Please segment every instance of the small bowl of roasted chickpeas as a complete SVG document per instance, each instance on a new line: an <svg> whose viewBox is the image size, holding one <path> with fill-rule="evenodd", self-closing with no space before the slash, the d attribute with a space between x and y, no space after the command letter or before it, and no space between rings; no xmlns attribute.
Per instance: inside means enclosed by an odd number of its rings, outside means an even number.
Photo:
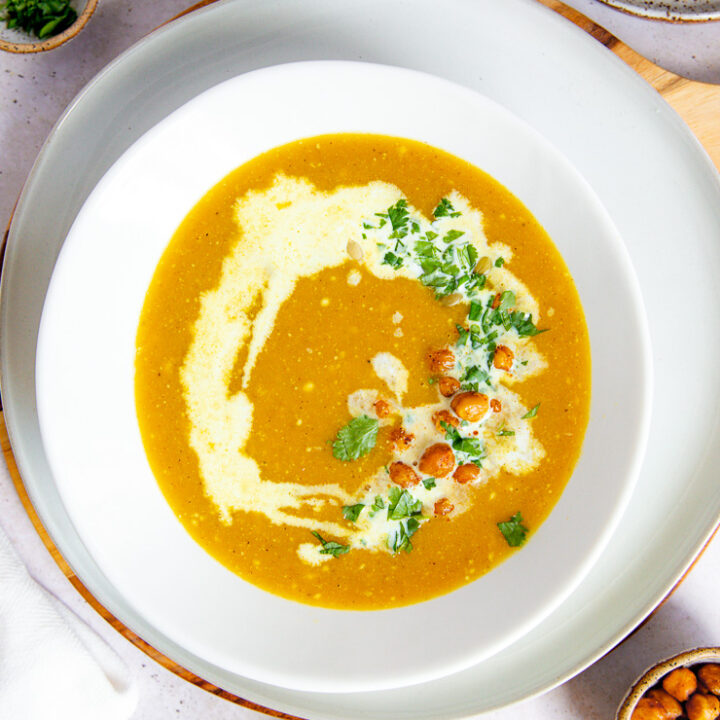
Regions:
<svg viewBox="0 0 720 720"><path fill-rule="evenodd" d="M692 649L670 658L649 669L633 686L623 701L615 720L715 720L720 718L720 647Z"/></svg>

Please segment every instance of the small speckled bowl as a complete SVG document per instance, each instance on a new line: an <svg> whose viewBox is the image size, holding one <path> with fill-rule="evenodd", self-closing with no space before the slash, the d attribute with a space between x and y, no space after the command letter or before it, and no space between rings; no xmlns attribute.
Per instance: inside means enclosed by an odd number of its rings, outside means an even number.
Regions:
<svg viewBox="0 0 720 720"><path fill-rule="evenodd" d="M645 692L651 688L667 674L674 669L681 667L687 667L710 662L720 663L720 647L706 647L689 650L662 661L649 669L634 684L622 702L616 716L616 720L629 720L638 702Z"/></svg>
<svg viewBox="0 0 720 720"><path fill-rule="evenodd" d="M599 0L602 2L619 10L639 17L672 22L703 22L720 20L720 0Z"/></svg>
<svg viewBox="0 0 720 720"><path fill-rule="evenodd" d="M77 35L87 23L96 8L98 0L77 0L71 3L78 15L76 21L61 33L43 39L39 39L21 30L7 28L4 21L0 20L0 50L16 53L34 53L54 49Z"/></svg>

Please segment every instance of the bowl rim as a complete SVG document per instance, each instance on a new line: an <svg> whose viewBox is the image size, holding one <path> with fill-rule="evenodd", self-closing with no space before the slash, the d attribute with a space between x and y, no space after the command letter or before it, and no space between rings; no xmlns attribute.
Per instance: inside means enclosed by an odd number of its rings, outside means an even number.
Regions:
<svg viewBox="0 0 720 720"><path fill-rule="evenodd" d="M632 713L640 699L648 689L657 683L660 678L676 668L685 667L706 661L712 661L720 663L720 647L703 646L687 650L658 662L647 670L633 684L621 703L616 716L616 720L630 720Z"/></svg>
<svg viewBox="0 0 720 720"><path fill-rule="evenodd" d="M60 33L43 40L29 38L27 42L12 42L5 40L0 37L0 50L4 50L15 54L20 54L33 53L51 50L63 44L77 35L87 23L97 7L98 0L87 0L85 6L78 16L74 23Z"/></svg>

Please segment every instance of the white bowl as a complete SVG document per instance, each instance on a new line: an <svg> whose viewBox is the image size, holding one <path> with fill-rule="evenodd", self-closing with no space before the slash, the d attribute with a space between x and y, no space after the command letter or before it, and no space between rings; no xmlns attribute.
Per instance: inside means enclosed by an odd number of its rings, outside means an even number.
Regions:
<svg viewBox="0 0 720 720"><path fill-rule="evenodd" d="M278 66L238 76L203 93L167 117L132 146L108 172L84 204L64 244L48 290L39 333L36 372L40 427L53 474L69 516L91 555L130 607L179 646L232 673L287 688L320 692L345 692L399 687L429 680L466 668L517 640L559 605L586 574L611 535L628 500L642 459L649 419L651 370L648 335L639 291L624 245L590 187L558 152L537 133L497 104L465 88L413 71L361 63L319 62ZM136 420L133 386L134 339L140 311L153 271L172 233L195 202L229 171L265 150L301 137L332 132L372 132L418 139L460 156L493 175L524 202L554 239L574 278L586 313L593 355L591 418L582 455L570 483L550 517L520 552L479 580L448 595L405 608L370 612L336 611L302 605L263 592L225 569L190 538L165 502L146 461Z"/></svg>

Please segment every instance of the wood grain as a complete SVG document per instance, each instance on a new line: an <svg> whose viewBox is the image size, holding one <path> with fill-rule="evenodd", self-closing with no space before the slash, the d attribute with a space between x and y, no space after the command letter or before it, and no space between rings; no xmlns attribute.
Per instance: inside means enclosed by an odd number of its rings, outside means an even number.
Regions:
<svg viewBox="0 0 720 720"><path fill-rule="evenodd" d="M608 32L579 13L554 0L536 0L567 18L615 53L660 93L686 122L709 154L716 167L720 171L720 86L709 85L688 80L660 68L636 53ZM8 437L3 416L0 412L0 444L15 487L25 509L39 535L63 573L82 596L111 626L155 661L179 676L203 689L232 702L277 718L288 720L302 720L294 716L264 707L228 692L200 678L163 655L126 627L100 604L83 585L62 556L43 526L30 501L17 468ZM209 4L215 0L204 0L185 11L181 15ZM0 258L7 238L7 231L0 252Z"/></svg>

